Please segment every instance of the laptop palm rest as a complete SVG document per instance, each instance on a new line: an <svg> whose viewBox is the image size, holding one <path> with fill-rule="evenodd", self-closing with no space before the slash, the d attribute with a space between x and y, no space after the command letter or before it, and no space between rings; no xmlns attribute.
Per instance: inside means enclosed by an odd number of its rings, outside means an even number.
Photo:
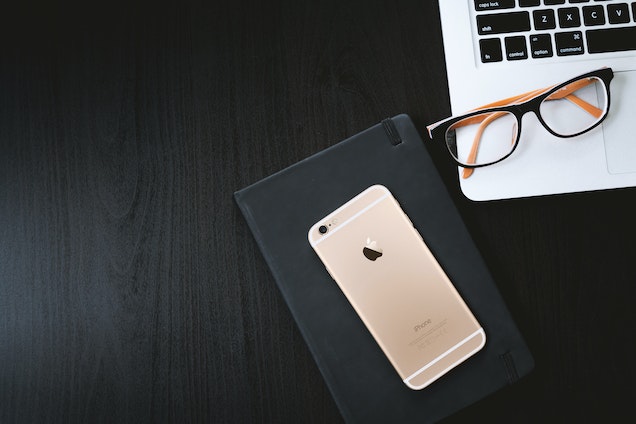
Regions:
<svg viewBox="0 0 636 424"><path fill-rule="evenodd" d="M636 132L634 128L636 113L636 97L627 93L636 93L636 71L615 72L615 77L611 84L611 100L610 111L603 125L603 132L608 172L612 174L618 174L636 172Z"/></svg>

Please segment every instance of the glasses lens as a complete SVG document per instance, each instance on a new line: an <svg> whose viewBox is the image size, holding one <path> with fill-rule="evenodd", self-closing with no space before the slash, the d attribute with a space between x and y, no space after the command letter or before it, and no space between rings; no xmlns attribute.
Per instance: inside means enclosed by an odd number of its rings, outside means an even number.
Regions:
<svg viewBox="0 0 636 424"><path fill-rule="evenodd" d="M499 161L512 152L517 141L518 133L518 127L517 120L514 114L507 112L487 112L462 119L448 128L446 135L446 143L450 152L458 162L464 165L487 165Z"/></svg>
<svg viewBox="0 0 636 424"><path fill-rule="evenodd" d="M540 114L546 124L551 130L560 135L567 136L577 135L588 130L598 123L606 115L608 106L607 90L602 80L596 77L591 77L575 81L559 89L545 99L540 106Z"/></svg>

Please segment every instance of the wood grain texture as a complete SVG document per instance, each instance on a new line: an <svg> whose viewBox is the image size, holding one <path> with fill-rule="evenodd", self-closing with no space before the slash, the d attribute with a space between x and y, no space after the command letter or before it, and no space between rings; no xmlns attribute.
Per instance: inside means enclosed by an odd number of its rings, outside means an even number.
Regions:
<svg viewBox="0 0 636 424"><path fill-rule="evenodd" d="M138 5L64 8L51 3L19 9L2 29L0 72L0 423L97 422L334 423L342 419L231 196L233 192L390 116L406 111L421 129L449 112L437 2L371 2L364 5L335 1L215 2L191 1L150 7ZM433 158L531 348L538 366L530 377L449 418L446 422L595 422L633 416L636 346L634 189L487 203L472 203L460 195L453 166L439 146L429 146Z"/></svg>

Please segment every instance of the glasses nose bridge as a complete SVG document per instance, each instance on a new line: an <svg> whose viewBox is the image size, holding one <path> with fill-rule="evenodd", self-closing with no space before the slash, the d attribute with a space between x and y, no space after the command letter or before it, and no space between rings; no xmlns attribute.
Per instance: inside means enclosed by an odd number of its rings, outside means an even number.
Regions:
<svg viewBox="0 0 636 424"><path fill-rule="evenodd" d="M533 112L538 119L541 120L540 111L540 106L542 99L542 95L529 100L520 104L514 105L515 113L519 121L529 112Z"/></svg>

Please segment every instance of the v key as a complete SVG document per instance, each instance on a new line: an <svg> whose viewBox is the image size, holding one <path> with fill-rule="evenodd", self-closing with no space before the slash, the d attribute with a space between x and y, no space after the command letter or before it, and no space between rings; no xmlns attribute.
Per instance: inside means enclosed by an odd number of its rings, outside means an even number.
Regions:
<svg viewBox="0 0 636 424"><path fill-rule="evenodd" d="M607 9L608 7L608 15L610 24L618 24L629 23L630 19L629 14L628 4L624 3L619 4L608 4Z"/></svg>

